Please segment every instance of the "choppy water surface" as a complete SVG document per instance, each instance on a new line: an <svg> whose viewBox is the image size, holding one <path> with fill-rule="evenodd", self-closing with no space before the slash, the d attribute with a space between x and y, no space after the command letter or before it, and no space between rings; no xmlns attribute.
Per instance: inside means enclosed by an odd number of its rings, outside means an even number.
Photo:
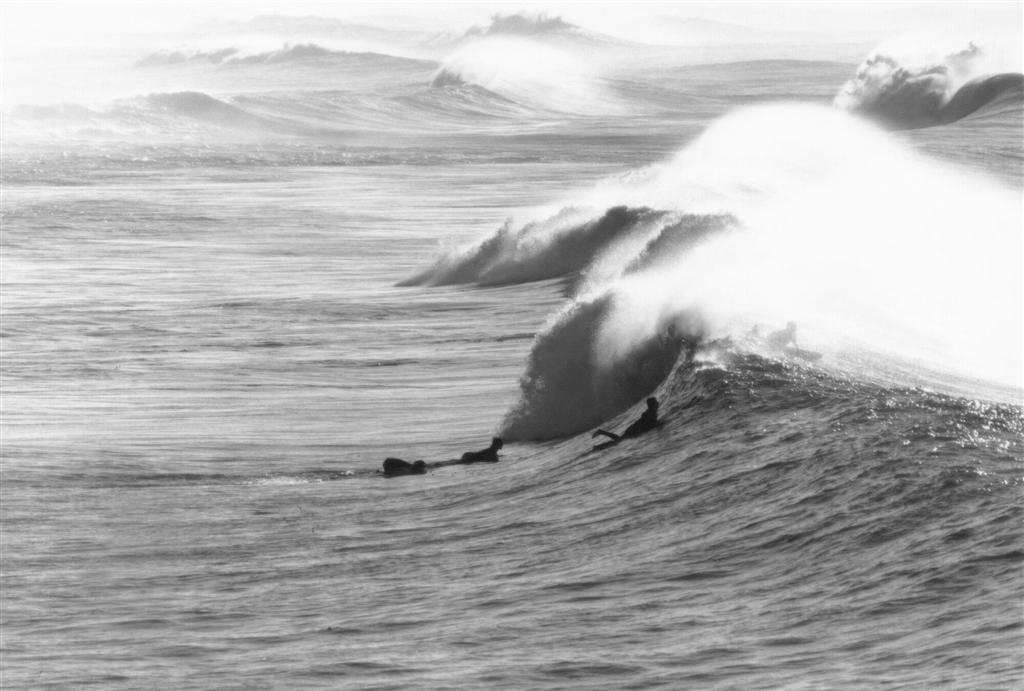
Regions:
<svg viewBox="0 0 1024 691"><path fill-rule="evenodd" d="M1021 75L979 71L956 90L929 64L913 79L851 60L680 60L661 47L630 64L616 46L589 46L608 60L555 73L482 74L482 56L404 58L294 48L271 53L150 54L129 70L138 82L177 86L110 103L6 108L3 160L3 687L703 688L879 686L1013 688L1024 682L1022 623L1021 197ZM376 472L385 456L440 461L483 446L494 433L507 439L500 464L452 465L418 477L384 478ZM601 452L592 451L594 426L622 429L652 393L662 400L663 428ZM816 363L779 356L748 332L797 320L801 345L823 353ZM963 75L971 54L950 53L948 74ZM348 77L343 89L323 87L330 75Z"/></svg>

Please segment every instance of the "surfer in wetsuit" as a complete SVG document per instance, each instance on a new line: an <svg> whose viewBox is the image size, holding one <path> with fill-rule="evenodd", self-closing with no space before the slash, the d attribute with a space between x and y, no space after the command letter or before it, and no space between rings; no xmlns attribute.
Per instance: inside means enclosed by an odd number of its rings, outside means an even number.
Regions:
<svg viewBox="0 0 1024 691"><path fill-rule="evenodd" d="M417 474L424 474L428 468L438 468L456 464L466 464L478 462L495 462L499 460L497 452L504 446L500 438L495 437L488 448L479 451L467 452L462 455L460 459L435 462L428 464L421 460L410 463L401 459L389 457L384 462L382 471L384 475L389 476Z"/></svg>
<svg viewBox="0 0 1024 691"><path fill-rule="evenodd" d="M624 431L622 435L618 435L601 429L596 430L592 436L595 437L601 435L609 437L612 441L619 441L625 438L630 438L638 436L659 426L658 413L659 403L655 397L649 397L646 402L647 408L640 418L633 423Z"/></svg>
<svg viewBox="0 0 1024 691"><path fill-rule="evenodd" d="M497 452L503 447L503 443L500 438L494 437L489 447L479 451L464 453L460 459L460 463L487 462L496 462L499 460Z"/></svg>
<svg viewBox="0 0 1024 691"><path fill-rule="evenodd" d="M412 463L396 458L390 457L385 459L382 472L387 476L405 475L414 474L425 474L426 470L426 463L422 460L418 460Z"/></svg>
<svg viewBox="0 0 1024 691"><path fill-rule="evenodd" d="M796 348L799 347L796 341L796 326L795 322L789 321L785 328L771 333L764 339L766 344L772 348L778 350L782 350L791 345Z"/></svg>

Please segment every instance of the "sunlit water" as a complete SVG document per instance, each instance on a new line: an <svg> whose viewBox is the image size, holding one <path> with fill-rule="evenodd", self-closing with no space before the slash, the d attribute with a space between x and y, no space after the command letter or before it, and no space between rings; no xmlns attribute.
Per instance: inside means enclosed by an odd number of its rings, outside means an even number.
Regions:
<svg viewBox="0 0 1024 691"><path fill-rule="evenodd" d="M551 364L553 332L577 333L564 314L576 272L493 284L405 285L455 248L550 215L644 165L665 161L734 107L783 99L827 104L855 65L791 61L677 68L613 83L614 109L570 115L461 87L442 96L412 78L396 98L367 87L364 100L300 91L233 101L249 117L266 117L288 130L235 131L238 116L191 97L97 117L17 113L3 149L3 686L13 688L105 686L192 688L373 687L590 688L947 686L1009 689L1022 683L1021 411L1015 386L916 366L883 352L831 350L817 366L783 360L708 336L692 359L671 349L662 369L625 359L633 379L571 381L565 403L545 408L541 428L514 422L524 372L552 377L590 357L597 331ZM1020 103L971 120L895 135L901 145L1011 196L1021 187ZM552 435L599 398L627 397L602 424L618 429L638 412L632 405L653 390L663 400L664 428L597 455L588 432ZM499 463L446 467L421 477L385 478L375 473L386 455L439 461L482 446L501 428L520 432ZM505 259L533 276L546 241L543 235ZM408 73L419 79L432 71L414 63Z"/></svg>

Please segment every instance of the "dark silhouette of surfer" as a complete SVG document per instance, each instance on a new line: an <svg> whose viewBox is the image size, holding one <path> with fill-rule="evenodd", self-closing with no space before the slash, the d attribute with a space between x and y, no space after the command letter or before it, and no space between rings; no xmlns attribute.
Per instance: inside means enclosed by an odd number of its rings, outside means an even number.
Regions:
<svg viewBox="0 0 1024 691"><path fill-rule="evenodd" d="M422 460L418 460L412 463L396 458L390 457L385 459L383 466L383 473L387 476L407 475L416 474L425 474L428 465Z"/></svg>
<svg viewBox="0 0 1024 691"><path fill-rule="evenodd" d="M471 452L467 452L463 454L460 460L461 463L488 462L496 462L499 460L497 452L503 447L503 443L500 438L494 437L489 447L479 451Z"/></svg>
<svg viewBox="0 0 1024 691"><path fill-rule="evenodd" d="M647 408L640 418L633 423L620 435L601 429L596 430L592 436L595 437L602 435L610 438L613 442L617 442L622 439L635 437L646 432L656 428L661 424L658 418L658 411L659 403L655 397L649 397L646 402Z"/></svg>
<svg viewBox="0 0 1024 691"><path fill-rule="evenodd" d="M421 460L411 463L402 459L390 457L384 460L382 473L387 476L425 474L428 468L435 468L458 464L468 464L478 462L495 462L499 461L498 452L504 445L500 438L494 437L490 446L485 449L465 453L458 459L437 462L428 464Z"/></svg>

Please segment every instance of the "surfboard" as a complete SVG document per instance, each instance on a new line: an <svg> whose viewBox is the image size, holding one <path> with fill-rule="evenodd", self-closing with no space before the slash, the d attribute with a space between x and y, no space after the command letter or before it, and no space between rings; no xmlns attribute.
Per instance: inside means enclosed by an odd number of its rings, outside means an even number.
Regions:
<svg viewBox="0 0 1024 691"><path fill-rule="evenodd" d="M621 437L616 440L609 439L609 440L593 446L591 451L600 451L614 446L627 439L633 439L642 436L648 432L661 428L666 422L667 418L662 418L657 421L655 426L638 435L631 437Z"/></svg>

